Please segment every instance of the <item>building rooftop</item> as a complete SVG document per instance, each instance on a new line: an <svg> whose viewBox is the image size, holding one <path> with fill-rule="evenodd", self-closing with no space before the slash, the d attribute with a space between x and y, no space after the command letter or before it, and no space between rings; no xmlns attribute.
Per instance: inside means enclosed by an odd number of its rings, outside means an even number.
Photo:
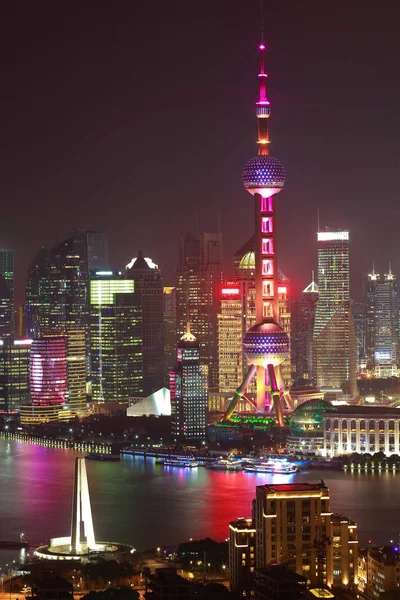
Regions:
<svg viewBox="0 0 400 600"><path fill-rule="evenodd" d="M303 584L306 585L307 579L303 576L296 573L290 569L286 563L277 563L275 564L270 564L266 567L256 569L256 573L262 576L266 576L278 582Z"/></svg>
<svg viewBox="0 0 400 600"><path fill-rule="evenodd" d="M353 526L357 527L356 523L353 520L346 516L338 514L339 513L333 513L331 516L331 520L335 522L335 523L340 522L345 522L352 526Z"/></svg>
<svg viewBox="0 0 400 600"><path fill-rule="evenodd" d="M273 493L296 492L317 491L328 488L321 479L321 483L312 484L310 483L304 483L282 484L266 484L261 486L257 486L256 488L257 492L259 490L265 493Z"/></svg>
<svg viewBox="0 0 400 600"><path fill-rule="evenodd" d="M253 530L254 526L251 518L245 518L241 517L229 523L229 527L236 530L240 530L244 531Z"/></svg>
<svg viewBox="0 0 400 600"><path fill-rule="evenodd" d="M393 565L400 561L400 555L399 546L397 545L395 546L386 546L368 549L368 554L371 558L379 563L387 565Z"/></svg>
<svg viewBox="0 0 400 600"><path fill-rule="evenodd" d="M383 416L400 417L400 412L399 408L393 408L386 406L365 406L343 405L339 405L335 407L336 409L334 414L329 413L329 415L324 413L324 416L328 416L334 418L338 416L344 415L359 416Z"/></svg>

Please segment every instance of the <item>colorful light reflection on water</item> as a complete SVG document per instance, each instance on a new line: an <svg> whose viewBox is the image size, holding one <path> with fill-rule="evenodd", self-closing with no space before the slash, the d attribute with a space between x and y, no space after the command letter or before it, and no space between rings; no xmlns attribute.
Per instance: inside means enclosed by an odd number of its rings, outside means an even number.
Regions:
<svg viewBox="0 0 400 600"><path fill-rule="evenodd" d="M331 504L334 511L347 515L358 522L361 541L365 543L371 538L378 543L386 543L399 532L398 506L400 502L400 477L389 473L377 474L346 474L342 472L310 470L291 475L238 472L220 472L203 468L185 469L156 465L153 458L127 457L117 463L88 461L87 465L96 535L98 539L113 540L130 543L140 550L162 545L172 545L186 539L210 536L220 540L227 538L229 521L241 516L250 516L256 485L300 481L318 481L323 478L331 490ZM0 440L1 480L2 488L0 508L0 539L17 540L22 530L31 542L40 543L50 537L69 534L72 485L75 452ZM0 554L0 566L9 558L18 559L18 554L2 550Z"/></svg>

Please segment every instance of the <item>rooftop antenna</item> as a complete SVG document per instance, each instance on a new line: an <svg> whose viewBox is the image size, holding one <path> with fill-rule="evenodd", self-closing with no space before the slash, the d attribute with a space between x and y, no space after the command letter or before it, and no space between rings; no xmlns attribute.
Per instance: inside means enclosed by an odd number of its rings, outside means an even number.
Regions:
<svg viewBox="0 0 400 600"><path fill-rule="evenodd" d="M261 44L264 44L264 4L263 0L260 0L260 4L261 20Z"/></svg>
<svg viewBox="0 0 400 600"><path fill-rule="evenodd" d="M317 232L320 232L320 216L319 207L317 210Z"/></svg>

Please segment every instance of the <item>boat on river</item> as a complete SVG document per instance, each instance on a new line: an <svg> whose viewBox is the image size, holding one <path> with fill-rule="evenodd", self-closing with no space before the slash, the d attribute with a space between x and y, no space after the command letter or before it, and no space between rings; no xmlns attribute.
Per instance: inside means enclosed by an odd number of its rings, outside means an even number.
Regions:
<svg viewBox="0 0 400 600"><path fill-rule="evenodd" d="M243 470L243 465L240 461L236 461L228 459L221 458L207 465L207 468L214 470L229 471L235 472Z"/></svg>
<svg viewBox="0 0 400 600"><path fill-rule="evenodd" d="M164 458L166 459L156 460L156 464L161 464L159 465L167 466L185 468L195 468L199 466L199 462L192 458Z"/></svg>
<svg viewBox="0 0 400 600"><path fill-rule="evenodd" d="M97 453L90 453L84 457L89 460L106 461L111 461L115 462L120 460L120 456L119 454Z"/></svg>
<svg viewBox="0 0 400 600"><path fill-rule="evenodd" d="M267 461L261 461L252 465L248 465L244 468L245 472L261 473L278 474L289 475L297 473L299 470L297 466L290 463L285 459L271 459Z"/></svg>

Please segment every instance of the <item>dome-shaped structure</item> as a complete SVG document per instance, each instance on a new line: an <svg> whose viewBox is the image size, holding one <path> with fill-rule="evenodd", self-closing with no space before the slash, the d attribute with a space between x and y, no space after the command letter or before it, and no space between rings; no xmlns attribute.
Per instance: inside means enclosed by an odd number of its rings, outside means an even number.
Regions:
<svg viewBox="0 0 400 600"><path fill-rule="evenodd" d="M248 161L243 171L242 178L244 186L250 193L254 194L259 193L264 197L268 197L279 192L284 186L286 177L284 167L275 157L268 156L258 156L254 157Z"/></svg>
<svg viewBox="0 0 400 600"><path fill-rule="evenodd" d="M254 365L266 367L269 364L276 366L280 365L287 357L289 352L289 339L287 333L274 321L271 319L253 326L246 332L243 341L244 352L249 362Z"/></svg>
<svg viewBox="0 0 400 600"><path fill-rule="evenodd" d="M305 402L297 407L293 413L290 420L290 427L292 435L298 437L323 437L323 414L327 412L333 412L337 411L336 407L334 406L328 401L321 399L315 399Z"/></svg>
<svg viewBox="0 0 400 600"><path fill-rule="evenodd" d="M250 251L243 255L243 256L240 261L239 265L239 269L242 269L255 270L255 253L254 251Z"/></svg>

